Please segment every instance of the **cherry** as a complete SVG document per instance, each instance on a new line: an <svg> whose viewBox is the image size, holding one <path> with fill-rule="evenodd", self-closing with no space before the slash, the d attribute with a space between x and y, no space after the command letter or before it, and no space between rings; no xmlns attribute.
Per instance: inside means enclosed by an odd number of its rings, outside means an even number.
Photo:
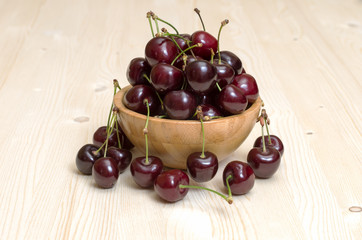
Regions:
<svg viewBox="0 0 362 240"><path fill-rule="evenodd" d="M259 92L258 88L257 83L254 77L249 74L243 73L245 74L242 74L236 75L232 83L233 84L242 90L243 94L244 94L248 101L248 103L253 103L256 101L259 96Z"/></svg>
<svg viewBox="0 0 362 240"><path fill-rule="evenodd" d="M164 107L167 114L171 119L176 119L183 120L188 119L195 113L196 107L196 99L194 95L193 95L189 92L185 90L177 90L175 91L171 91L166 94L163 100Z"/></svg>
<svg viewBox="0 0 362 240"><path fill-rule="evenodd" d="M184 50L188 48L189 46L188 42L191 42L191 35L189 34L180 34L179 36L175 36L174 39L182 51L183 50ZM185 52L187 53L190 51Z"/></svg>
<svg viewBox="0 0 362 240"><path fill-rule="evenodd" d="M118 178L119 174L119 172L116 161L113 158L109 157L102 157L95 161L95 162L92 169L92 174L95 181L100 187L105 188L112 188L115 184Z"/></svg>
<svg viewBox="0 0 362 240"><path fill-rule="evenodd" d="M150 75L150 79L154 88L161 94L164 94L170 91L175 90L179 90L181 87L184 81L183 72L179 69L169 64L163 63L158 63L153 67Z"/></svg>
<svg viewBox="0 0 362 240"><path fill-rule="evenodd" d="M269 130L270 120L267 114L265 109L262 109L261 114L262 119L260 118L258 119L264 121L260 123L265 125L267 132L267 136L264 136L266 146L270 146L274 148L279 151L281 158L284 152L284 146L280 138L274 135L270 135ZM263 147L263 144L262 135L255 140L253 147Z"/></svg>
<svg viewBox="0 0 362 240"><path fill-rule="evenodd" d="M132 59L127 68L126 76L129 82L132 86L136 85L141 84L149 85L149 83L145 77L144 76L145 73L148 77L150 75L151 69L150 65L148 63L145 58L141 58L140 57Z"/></svg>
<svg viewBox="0 0 362 240"><path fill-rule="evenodd" d="M166 201L170 202L174 202L178 201L182 199L186 196L188 192L188 188L201 189L209 191L214 193L218 195L224 199L230 204L233 202L231 193L229 191L229 196L225 196L218 192L214 191L214 190L199 186L188 185L189 183L189 178L186 173L178 169L173 169L164 172L159 175L156 179L154 184L154 188L156 192L160 197Z"/></svg>
<svg viewBox="0 0 362 240"><path fill-rule="evenodd" d="M160 106L160 101L155 91L151 86L143 85L136 85L127 91L125 95L123 100L126 107L134 111L142 114L146 114L147 112L147 108L143 103L144 100L147 99L149 106L151 114L152 115L154 115L158 110L159 104Z"/></svg>
<svg viewBox="0 0 362 240"><path fill-rule="evenodd" d="M216 155L211 152L205 152L205 137L203 120L204 116L202 114L201 107L198 107L197 111L196 111L201 123L202 135L202 152L195 152L190 154L187 159L187 170L192 179L198 182L205 182L210 180L214 177L217 172L218 168L218 159Z"/></svg>
<svg viewBox="0 0 362 240"><path fill-rule="evenodd" d="M101 126L94 132L93 137L93 144L99 147L103 145L105 142L107 138L107 126ZM112 146L117 147L118 144L117 135L116 129L113 129L108 138L108 146Z"/></svg>
<svg viewBox="0 0 362 240"><path fill-rule="evenodd" d="M79 150L76 156L76 165L79 171L84 174L89 175L93 174L92 173L92 169L94 162L98 159L102 157L102 155L101 151L98 151L99 147L95 145L91 144L87 144L82 147Z"/></svg>
<svg viewBox="0 0 362 240"><path fill-rule="evenodd" d="M132 177L137 184L143 188L147 188L153 186L155 180L158 175L162 172L163 168L163 164L161 160L157 157L148 155L148 124L149 120L150 112L149 104L147 99L145 98L144 103L147 109L147 116L145 126L143 132L145 137L146 155L142 157L135 158L131 163L130 169Z"/></svg>
<svg viewBox="0 0 362 240"><path fill-rule="evenodd" d="M116 129L121 135L122 136L121 141L121 146L123 149L132 150L130 149L134 148L134 145L133 144L128 138L125 134L121 127L120 127L118 123L117 122Z"/></svg>
<svg viewBox="0 0 362 240"><path fill-rule="evenodd" d="M182 58L178 58L175 63L174 66L175 66L180 69L182 70L186 69L185 68L188 64L197 60L204 60L200 57L196 56L195 57L191 55L186 55L186 57Z"/></svg>
<svg viewBox="0 0 362 240"><path fill-rule="evenodd" d="M217 50L217 41L215 37L214 37L209 33L205 31L195 31L191 36L191 40L193 44L201 43L203 47L193 49L194 54L206 60L210 60L211 56L210 48L211 50L212 48L215 53Z"/></svg>
<svg viewBox="0 0 362 240"><path fill-rule="evenodd" d="M206 94L210 92L215 88L217 77L217 70L210 62L202 60L198 60L190 63L186 66L185 71L186 76L188 81L188 83L193 90L195 92L199 94ZM194 48L197 49L199 48Z"/></svg>
<svg viewBox="0 0 362 240"><path fill-rule="evenodd" d="M166 63L170 64L178 54L178 50L177 46L173 43L173 41L166 37L155 37L150 40L147 44L145 48L145 57L150 66L152 67L158 63Z"/></svg>
<svg viewBox="0 0 362 240"><path fill-rule="evenodd" d="M241 74L243 70L242 62L241 61L238 56L233 53L229 51L220 51L217 55L221 57L217 57L229 64L234 70L235 71L235 75Z"/></svg>
<svg viewBox="0 0 362 240"><path fill-rule="evenodd" d="M246 98L243 94L241 90L234 85L230 84L224 87L219 94L219 95L217 99L217 103L220 108L227 113L232 114L239 114L243 112L246 109L248 102Z"/></svg>
<svg viewBox="0 0 362 240"><path fill-rule="evenodd" d="M210 104L202 104L198 106L198 109L199 107L202 113L203 119L204 120L210 120L215 118L219 118L223 116L220 110L216 107ZM196 117L199 118L199 116Z"/></svg>
<svg viewBox="0 0 362 240"><path fill-rule="evenodd" d="M120 173L124 172L125 170L129 165L132 159L132 154L129 150L125 149L121 149L116 147L109 147L107 150L106 156L109 157L113 158L116 161L119 172Z"/></svg>
<svg viewBox="0 0 362 240"><path fill-rule="evenodd" d="M221 89L222 88L229 84L233 81L235 74L234 70L230 65L223 61L221 61L221 63L217 60L214 59L212 63L216 68L217 72L217 81Z"/></svg>
<svg viewBox="0 0 362 240"><path fill-rule="evenodd" d="M225 186L230 185L230 189L232 193L232 194L239 195L245 194L251 190L253 188L255 180L255 175L253 170L250 165L244 162L238 161L232 161L227 164L223 172L223 182Z"/></svg>

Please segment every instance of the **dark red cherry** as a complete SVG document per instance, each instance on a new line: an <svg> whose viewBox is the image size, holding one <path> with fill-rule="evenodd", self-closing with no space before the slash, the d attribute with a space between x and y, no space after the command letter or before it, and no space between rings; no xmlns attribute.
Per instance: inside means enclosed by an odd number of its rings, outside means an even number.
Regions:
<svg viewBox="0 0 362 240"><path fill-rule="evenodd" d="M282 142L280 138L274 135L270 135L271 144L269 141L269 140L268 136L264 136L266 146L270 146L274 148L280 152L281 158L284 152L284 147ZM263 146L262 139L262 135L255 140L253 147L261 147Z"/></svg>
<svg viewBox="0 0 362 240"><path fill-rule="evenodd" d="M233 81L235 74L234 70L230 65L225 62L221 61L223 62L219 63L218 60L214 60L213 63L217 70L217 81L221 89L222 88L229 84Z"/></svg>
<svg viewBox="0 0 362 240"><path fill-rule="evenodd" d="M174 38L175 41L176 41L180 48L183 50L186 50L189 46L188 46L187 41L185 41L184 39L191 41L191 35L190 34L179 34L179 36L181 36L182 38L180 38L176 36ZM187 55L189 51L186 52ZM184 38L183 40L182 38Z"/></svg>
<svg viewBox="0 0 362 240"><path fill-rule="evenodd" d="M188 64L197 60L203 60L202 58L197 56L193 57L192 55L187 55L186 61L186 65L184 62L184 61L182 57L178 58L174 64L174 66L175 66L181 70L184 70L184 66L185 68Z"/></svg>
<svg viewBox="0 0 362 240"><path fill-rule="evenodd" d="M226 181L227 177L231 175L231 177L228 182L229 182L230 188L232 193L236 195L246 194L248 192L253 188L255 180L255 175L253 170L250 165L244 162L238 161L232 161L227 164L223 172L223 182L225 186L227 186Z"/></svg>
<svg viewBox="0 0 362 240"><path fill-rule="evenodd" d="M144 188L148 188L152 186L153 186L155 180L158 175L162 172L163 168L163 164L161 160L157 157L153 156L149 156L148 159L149 163L146 163L146 157L139 157L134 159L131 163L130 168L131 174L135 182L140 186Z"/></svg>
<svg viewBox="0 0 362 240"><path fill-rule="evenodd" d="M246 98L243 94L241 90L234 85L230 84L225 86L219 94L217 100L217 105L224 111L229 114L239 114L243 112L246 109L248 102Z"/></svg>
<svg viewBox="0 0 362 240"><path fill-rule="evenodd" d="M253 169L256 176L260 178L269 178L278 170L281 160L280 154L275 148L267 146L264 152L262 147L255 147L250 150L247 156L247 161L249 164Z"/></svg>
<svg viewBox="0 0 362 240"><path fill-rule="evenodd" d="M76 165L79 171L84 174L89 175L93 174L92 173L92 169L94 162L98 159L102 157L102 151L97 152L97 151L99 147L93 144L87 144L82 147L79 150L76 156Z"/></svg>
<svg viewBox="0 0 362 240"><path fill-rule="evenodd" d="M201 157L202 152L194 152L189 155L187 159L187 170L191 178L197 182L206 182L210 180L214 177L217 172L218 168L218 160L216 155L210 152L204 152L205 156Z"/></svg>
<svg viewBox="0 0 362 240"><path fill-rule="evenodd" d="M110 188L114 186L117 181L119 174L119 172L116 161L112 158L108 157L102 157L95 161L95 162L92 169L92 174L95 181L97 185L103 188Z"/></svg>
<svg viewBox="0 0 362 240"><path fill-rule="evenodd" d="M211 58L211 53L210 49L213 49L214 53L217 52L217 39L209 33L205 31L195 31L191 36L192 45L193 44L201 43L203 47L199 47L192 49L192 50L196 56L198 56L206 60L210 60Z"/></svg>
<svg viewBox="0 0 362 240"><path fill-rule="evenodd" d="M172 91L167 93L164 98L163 101L164 106L167 114L171 119L176 119L183 120L188 119L193 116L196 110L196 99L194 95L189 92L185 90L175 90L177 91Z"/></svg>
<svg viewBox="0 0 362 240"><path fill-rule="evenodd" d="M189 185L189 178L186 173L178 169L174 169L163 172L156 179L155 183L154 184L154 188L157 194L163 199L169 202L175 202L180 200L184 198L188 192L188 188L179 188L179 185Z"/></svg>
<svg viewBox="0 0 362 240"><path fill-rule="evenodd" d="M257 83L254 77L249 74L243 73L245 74L240 74L235 76L234 81L233 79L232 84L236 86L241 89L248 101L248 103L254 103L257 99L259 96L259 92L258 88Z"/></svg>
<svg viewBox="0 0 362 240"><path fill-rule="evenodd" d="M147 114L147 108L145 104L144 105L144 100L147 99L148 101L149 106L150 110L150 114L153 115L157 113L160 103L160 102L155 91L151 86L143 85L136 85L127 91L124 97L123 101L126 107L129 109L142 114Z"/></svg>
<svg viewBox="0 0 362 240"><path fill-rule="evenodd" d="M125 149L121 149L116 147L111 147L107 149L107 151L106 156L109 157L113 158L117 164L118 170L119 168L119 173L120 173L124 172L131 162L132 158L132 154L129 150Z"/></svg>
<svg viewBox="0 0 362 240"><path fill-rule="evenodd" d="M150 85L148 81L144 76L145 73L148 77L150 75L151 69L150 65L148 63L144 58L139 57L137 58L132 59L127 68L126 76L128 80L128 81L132 86L140 84Z"/></svg>
<svg viewBox="0 0 362 240"><path fill-rule="evenodd" d="M166 63L170 64L178 54L178 49L176 45L169 38L165 37L155 37L150 40L147 44L145 48L145 57L150 66L152 67L158 63Z"/></svg>
<svg viewBox="0 0 362 240"><path fill-rule="evenodd" d="M182 71L174 66L164 63L160 63L158 64L157 64L153 67L150 75L150 79L152 83L152 85L160 94L164 94L170 91L177 90L181 88L184 81L183 71Z"/></svg>
<svg viewBox="0 0 362 240"><path fill-rule="evenodd" d="M242 63L239 57L233 53L229 51L220 51L220 55L221 59L222 60L229 64L234 70L235 71L235 75L241 74L243 69ZM216 53L215 58L218 58L218 54L217 55Z"/></svg>
<svg viewBox="0 0 362 240"><path fill-rule="evenodd" d="M202 60L198 60L188 64L186 67L185 72L188 82L189 86L192 88L195 93L200 94L205 94L209 93L215 88L217 79L217 69L210 62Z"/></svg>
<svg viewBox="0 0 362 240"><path fill-rule="evenodd" d="M117 122L118 126L118 130L121 134L122 138L121 139L121 147L124 149L130 150L135 147L134 146L133 144L128 138L125 134L124 132L118 123ZM118 148L118 145L117 146Z"/></svg>
<svg viewBox="0 0 362 240"><path fill-rule="evenodd" d="M214 118L223 116L223 115L220 110L216 107L210 104L202 104L198 106L201 108L203 118L205 118L202 120L210 120ZM198 119L198 114L197 117Z"/></svg>
<svg viewBox="0 0 362 240"><path fill-rule="evenodd" d="M101 126L103 127L100 127L94 132L93 137L93 144L99 147L103 145L107 138L107 127L105 126ZM118 146L117 133L115 129L113 129L113 130L110 134L108 142L108 146Z"/></svg>

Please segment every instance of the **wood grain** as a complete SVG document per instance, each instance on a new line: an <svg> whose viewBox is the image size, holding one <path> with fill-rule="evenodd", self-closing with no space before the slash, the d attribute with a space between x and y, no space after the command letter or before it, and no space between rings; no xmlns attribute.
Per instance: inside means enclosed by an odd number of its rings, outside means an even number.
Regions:
<svg viewBox="0 0 362 240"><path fill-rule="evenodd" d="M197 1L124 1L46 0L12 1L0 0L0 125L0 150L1 154L0 175L0 239L360 239L362 235L361 149L362 63L362 2L355 0L313 0ZM239 54L247 71L257 79L263 101L271 119L271 132L281 137L285 146L283 161L277 174L269 180L257 180L251 192L234 198L234 204L230 206L217 196L207 192L191 190L184 200L173 204L162 202L152 189L139 189L133 181L128 171L121 175L116 186L108 190L99 189L91 177L82 175L75 168L75 154L81 146L91 141L93 132L106 122L112 98L112 79L117 78L122 86L128 85L125 74L128 63L134 57L143 56L144 47L151 35L145 15L151 9L164 19L169 20L182 32L191 33L202 26L193 11L196 6L200 9L209 32L216 35L221 21L227 17L231 22L222 30L221 47ZM255 127L250 135L234 153L220 164L220 169L215 178L204 186L226 192L221 180L222 170L228 162L235 159L246 161L246 156L260 130Z"/></svg>

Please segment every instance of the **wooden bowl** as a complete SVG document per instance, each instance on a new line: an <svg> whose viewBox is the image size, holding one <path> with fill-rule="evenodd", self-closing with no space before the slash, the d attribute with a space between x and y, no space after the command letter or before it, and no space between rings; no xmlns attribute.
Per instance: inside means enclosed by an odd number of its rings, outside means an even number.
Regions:
<svg viewBox="0 0 362 240"><path fill-rule="evenodd" d="M149 155L160 157L165 166L172 168L186 169L186 161L189 154L202 150L202 138L201 125L200 121L194 120L174 120L149 117L148 133ZM240 146L250 133L256 123L261 107L261 100L259 97L256 102L242 114L230 116L222 118L204 122L205 140L205 151L210 151L217 155L219 161L223 160ZM123 103L124 94L132 87L128 86L117 93L114 98L114 104L119 110L119 116L118 121L124 132L137 149L144 153L145 151L145 139L143 133L146 120L146 116L133 111L126 108Z"/></svg>

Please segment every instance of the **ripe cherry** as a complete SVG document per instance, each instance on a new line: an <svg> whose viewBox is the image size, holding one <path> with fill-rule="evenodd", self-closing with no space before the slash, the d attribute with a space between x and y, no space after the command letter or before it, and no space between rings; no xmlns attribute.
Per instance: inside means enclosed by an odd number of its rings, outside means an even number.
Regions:
<svg viewBox="0 0 362 240"><path fill-rule="evenodd" d="M127 91L125 95L123 100L126 107L129 109L142 114L146 114L147 112L147 108L143 103L146 98L148 102L151 114L152 115L156 114L159 108L160 102L158 97L155 91L151 86L143 85L136 85Z"/></svg>
<svg viewBox="0 0 362 240"><path fill-rule="evenodd" d="M193 91L199 94L205 94L209 93L215 88L217 77L217 70L210 62L202 60L198 60L190 63L186 66L185 71L189 86L193 89Z"/></svg>
<svg viewBox="0 0 362 240"><path fill-rule="evenodd" d="M128 167L131 162L132 158L132 154L129 150L125 149L121 149L116 147L109 147L107 150L106 156L109 157L113 158L117 164L118 170L119 168L119 173L123 173L127 167Z"/></svg>
<svg viewBox="0 0 362 240"><path fill-rule="evenodd" d="M255 180L255 175L253 169L247 163L239 161L232 161L227 164L223 172L223 182L226 187L229 184L232 194L239 195L245 194L251 190L253 188Z"/></svg>
<svg viewBox="0 0 362 240"><path fill-rule="evenodd" d="M149 83L145 77L144 76L145 73L148 77L150 75L151 69L151 68L147 61L143 58L137 57L139 58L136 58L132 59L127 68L126 76L128 80L128 81L132 86L136 85L141 84L149 85Z"/></svg>
<svg viewBox="0 0 362 240"><path fill-rule="evenodd" d="M259 92L258 88L257 83L254 77L249 74L243 73L245 74L240 74L236 76L232 82L232 83L240 89L241 89L248 101L248 103L254 103L257 99L259 96Z"/></svg>
<svg viewBox="0 0 362 240"><path fill-rule="evenodd" d="M173 41L166 37L154 37L148 42L145 48L145 57L150 66L152 67L158 63L166 63L170 64L178 54L178 50L177 46L173 43Z"/></svg>
<svg viewBox="0 0 362 240"><path fill-rule="evenodd" d="M87 144L80 148L76 156L76 165L79 171L84 174L89 175L93 174L92 173L92 169L94 162L98 159L102 157L102 152L98 151L99 147L93 144Z"/></svg>
<svg viewBox="0 0 362 240"><path fill-rule="evenodd" d="M224 111L229 114L239 114L243 112L246 109L248 102L246 98L240 89L235 86L236 85L229 84L224 87L219 94L217 100L217 105Z"/></svg>
<svg viewBox="0 0 362 240"><path fill-rule="evenodd" d="M202 104L198 106L202 112L203 120L210 120L215 118L219 118L223 116L223 115L220 110L216 107L210 104ZM199 116L196 117L199 119Z"/></svg>
<svg viewBox="0 0 362 240"><path fill-rule="evenodd" d="M105 188L110 188L114 186L118 178L119 174L119 172L116 161L112 158L108 157L102 157L95 161L95 162L92 169L92 174L95 181L100 187Z"/></svg>
<svg viewBox="0 0 362 240"><path fill-rule="evenodd" d="M94 132L93 137L93 144L99 147L103 145L107 138L107 126L101 126ZM108 142L108 146L114 146L116 147L118 143L117 142L117 134L116 129L112 129L114 130L110 133Z"/></svg>
<svg viewBox="0 0 362 240"><path fill-rule="evenodd" d="M194 95L189 92L185 90L175 90L177 91L172 91L167 93L164 98L163 102L167 115L172 119L176 119L183 120L191 118L194 113L195 113L196 107L196 99Z"/></svg>
<svg viewBox="0 0 362 240"><path fill-rule="evenodd" d="M242 62L241 61L239 57L233 53L229 51L220 51L220 56L221 60L225 61L227 63L234 69L235 73L235 75L241 74L243 70ZM219 58L217 53L216 58Z"/></svg>
<svg viewBox="0 0 362 240"><path fill-rule="evenodd" d="M179 69L169 64L164 63L160 63L158 64L157 64L153 67L150 75L150 79L153 86L159 94L164 94L168 92L173 90L177 90L181 89L182 83L183 85L184 79L183 72Z"/></svg>

